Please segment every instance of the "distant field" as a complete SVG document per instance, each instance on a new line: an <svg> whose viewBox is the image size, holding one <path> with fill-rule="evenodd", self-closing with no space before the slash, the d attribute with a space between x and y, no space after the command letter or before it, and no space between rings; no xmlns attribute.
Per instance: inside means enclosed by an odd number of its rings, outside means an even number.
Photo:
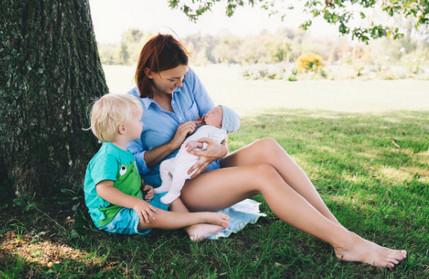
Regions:
<svg viewBox="0 0 429 279"><path fill-rule="evenodd" d="M324 110L342 112L383 112L399 110L412 110L425 111L429 110L429 81L411 80L389 80L359 81L355 80L345 81L332 81L328 80L316 81L301 81L293 82L274 80L247 80L241 77L241 70L238 66L216 65L212 65L204 67L193 67L205 85L210 95L216 103L228 105L234 108L243 114L265 111L268 109L281 108L315 110ZM104 65L107 82L111 92L125 92L133 86L134 66L116 66Z"/></svg>

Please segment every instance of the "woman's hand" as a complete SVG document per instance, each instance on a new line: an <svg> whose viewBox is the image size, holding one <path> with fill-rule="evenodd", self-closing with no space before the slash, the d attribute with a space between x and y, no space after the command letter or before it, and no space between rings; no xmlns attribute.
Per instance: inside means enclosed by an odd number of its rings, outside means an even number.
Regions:
<svg viewBox="0 0 429 279"><path fill-rule="evenodd" d="M194 132L197 126L198 121L189 121L179 125L173 138L170 142L172 149L176 149L180 147L180 146L183 142L188 134L190 134Z"/></svg>
<svg viewBox="0 0 429 279"><path fill-rule="evenodd" d="M154 188L150 185L147 184L143 186L143 191L145 192L144 197L145 200L148 201L152 200L152 199L154 195Z"/></svg>
<svg viewBox="0 0 429 279"><path fill-rule="evenodd" d="M224 145L216 143L213 139L209 138L202 138L197 141L188 143L186 146L188 152L194 155L199 157L199 161L190 168L187 173L193 178L199 174L213 161L217 159L223 158L227 153L227 149Z"/></svg>
<svg viewBox="0 0 429 279"><path fill-rule="evenodd" d="M142 221L145 223L149 223L151 219L152 220L155 220L155 216L157 213L157 209L145 201L141 200L139 200L135 205L134 203L133 210L136 211L136 212L140 219Z"/></svg>

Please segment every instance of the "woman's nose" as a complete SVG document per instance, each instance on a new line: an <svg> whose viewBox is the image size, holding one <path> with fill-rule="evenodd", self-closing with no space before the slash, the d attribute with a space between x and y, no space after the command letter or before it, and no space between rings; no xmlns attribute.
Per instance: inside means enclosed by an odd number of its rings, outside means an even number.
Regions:
<svg viewBox="0 0 429 279"><path fill-rule="evenodd" d="M179 80L176 84L176 87L182 87L183 85L183 80Z"/></svg>

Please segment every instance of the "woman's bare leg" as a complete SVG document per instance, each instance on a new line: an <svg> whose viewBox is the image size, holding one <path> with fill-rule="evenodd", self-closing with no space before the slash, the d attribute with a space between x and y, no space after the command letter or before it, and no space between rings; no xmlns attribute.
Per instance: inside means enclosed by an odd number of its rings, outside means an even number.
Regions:
<svg viewBox="0 0 429 279"><path fill-rule="evenodd" d="M272 166L268 165L255 165L225 168L201 174L197 177L188 181L182 191L182 200L191 210L214 210L227 207L239 201L256 193L261 193L272 210L280 219L331 244L335 250L338 257L344 260L364 262L375 266L392 267L407 256L405 251L395 250L385 248L368 241L349 231L339 224L322 215L315 207L285 182L282 176Z"/></svg>
<svg viewBox="0 0 429 279"><path fill-rule="evenodd" d="M231 154L222 161L222 167L241 166L260 164L268 164L274 167L286 182L289 185L326 217L332 221L338 222L336 218L327 207L313 184L305 173L278 143L273 139L263 139L254 142L242 148Z"/></svg>
<svg viewBox="0 0 429 279"><path fill-rule="evenodd" d="M199 241L208 238L208 237L217 233L223 229L224 227L220 225L210 224L204 224L198 223L200 224L195 224L185 227L185 230L189 236L191 240L195 241ZM189 213L189 211L183 203L179 197L178 199L177 199L171 203L170 207L171 211L176 212Z"/></svg>

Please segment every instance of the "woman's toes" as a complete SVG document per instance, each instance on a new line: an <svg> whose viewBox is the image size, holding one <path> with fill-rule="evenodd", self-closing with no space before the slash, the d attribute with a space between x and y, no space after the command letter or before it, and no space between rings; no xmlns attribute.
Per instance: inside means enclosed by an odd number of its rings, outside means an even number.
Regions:
<svg viewBox="0 0 429 279"><path fill-rule="evenodd" d="M401 250L401 253L403 257L403 259L407 257L407 251L405 250Z"/></svg>
<svg viewBox="0 0 429 279"><path fill-rule="evenodd" d="M394 258L390 259L389 258L390 263L394 263L392 264L397 265L399 262L400 261Z"/></svg>

